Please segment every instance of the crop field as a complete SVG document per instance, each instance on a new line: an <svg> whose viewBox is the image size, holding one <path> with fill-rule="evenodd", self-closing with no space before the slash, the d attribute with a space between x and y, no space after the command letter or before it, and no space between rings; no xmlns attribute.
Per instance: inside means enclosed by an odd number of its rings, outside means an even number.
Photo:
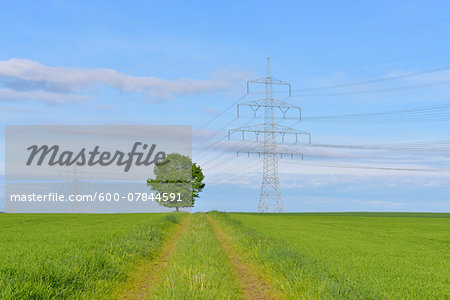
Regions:
<svg viewBox="0 0 450 300"><path fill-rule="evenodd" d="M113 288L126 280L128 273L132 272L132 266L143 260L155 257L165 235L170 233L173 226L181 216L158 214L84 215L0 214L0 284L0 299L45 299L90 298L110 293Z"/></svg>
<svg viewBox="0 0 450 300"><path fill-rule="evenodd" d="M272 277L276 287L291 297L296 298L305 295L312 298L387 299L447 299L450 295L450 220L448 214L357 213L338 214L234 214L219 216L224 224L238 243L242 244L249 258L259 265Z"/></svg>
<svg viewBox="0 0 450 300"><path fill-rule="evenodd" d="M450 282L450 214L395 213L261 214L208 212L203 213L88 215L0 215L0 295L0 299L448 299Z"/></svg>

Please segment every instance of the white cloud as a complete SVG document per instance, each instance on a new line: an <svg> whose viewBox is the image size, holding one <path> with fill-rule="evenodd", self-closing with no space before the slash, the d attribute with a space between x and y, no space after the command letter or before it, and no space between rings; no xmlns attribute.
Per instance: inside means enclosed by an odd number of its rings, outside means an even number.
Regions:
<svg viewBox="0 0 450 300"><path fill-rule="evenodd" d="M390 208L397 207L404 205L404 203L402 202L385 201L373 200L365 200L355 199L351 199L350 202L362 204L367 205L372 205L378 207Z"/></svg>
<svg viewBox="0 0 450 300"><path fill-rule="evenodd" d="M219 114L220 112L217 110L216 109L204 106L199 106L199 110L200 109L205 112L211 116L215 116Z"/></svg>
<svg viewBox="0 0 450 300"><path fill-rule="evenodd" d="M0 100L11 99L17 100L22 99L32 99L47 102L63 102L77 100L76 98L64 96L78 93L92 89L98 86L109 86L122 91L143 93L155 98L168 100L177 95L183 95L205 93L232 89L235 85L234 81L237 77L236 70L227 75L222 74L208 80L201 80L189 78L183 78L176 80L168 80L150 76L134 76L123 74L111 69L97 68L92 69L80 68L56 67L47 66L31 60L14 58L7 61L0 61L0 83L5 89L0 96Z"/></svg>
<svg viewBox="0 0 450 300"><path fill-rule="evenodd" d="M375 182L384 186L409 185L427 187L441 187L446 186L450 177L450 172L433 171L434 167L415 163L411 161L400 164L393 162L359 162L355 163L318 161L282 159L278 162L283 188L293 188L318 187L339 184L343 184L347 186L358 185L362 182ZM262 159L254 156L250 158L245 155L236 156L225 153L221 154L218 158L211 161L216 156L213 151L211 155L196 155L201 158L198 162L204 169L208 183L213 185L220 184L231 184L252 186L260 184L262 173Z"/></svg>
<svg viewBox="0 0 450 300"><path fill-rule="evenodd" d="M212 138L216 138L225 134L221 131L207 129L197 128L193 128L193 138L197 140L198 140L199 144L195 146L202 145L206 145L203 147L207 147L205 142L211 139ZM216 142L216 140L215 140L211 142Z"/></svg>
<svg viewBox="0 0 450 300"><path fill-rule="evenodd" d="M64 103L78 101L87 99L87 97L85 96L70 94L65 94L52 92L40 91L20 91L5 89L0 88L0 101L6 101L29 100L34 100L51 104Z"/></svg>
<svg viewBox="0 0 450 300"><path fill-rule="evenodd" d="M8 107L0 107L0 112L18 112L20 113L33 112L34 110L26 108L22 108Z"/></svg>

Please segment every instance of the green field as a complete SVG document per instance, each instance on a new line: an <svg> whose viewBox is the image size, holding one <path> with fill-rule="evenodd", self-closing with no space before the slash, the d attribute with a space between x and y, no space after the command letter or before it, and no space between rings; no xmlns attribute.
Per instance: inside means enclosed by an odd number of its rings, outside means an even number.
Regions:
<svg viewBox="0 0 450 300"><path fill-rule="evenodd" d="M133 266L143 259L153 259L164 237L179 218L162 214L82 215L66 214L62 215L28 214L0 214L0 221L0 282L0 299L43 299L90 298L108 294L119 284L125 281Z"/></svg>
<svg viewBox="0 0 450 300"><path fill-rule="evenodd" d="M310 297L319 298L400 299L448 299L450 282L450 220L448 214L366 213L335 213L331 214L244 214L217 215L237 242L243 245L250 258L263 267L273 278L279 288L292 297L300 297L306 294Z"/></svg>
<svg viewBox="0 0 450 300"><path fill-rule="evenodd" d="M269 286L275 298L286 299L450 299L450 214L394 213L253 214L211 212L187 214L48 215L0 214L0 299L64 299L123 298L124 289L137 289L142 298L161 299L247 299L260 298L258 284ZM158 261L159 254L167 248L172 239L173 249L166 250L168 257ZM243 274L250 274L255 277L250 288ZM150 277L153 282L146 284L148 273L157 272Z"/></svg>

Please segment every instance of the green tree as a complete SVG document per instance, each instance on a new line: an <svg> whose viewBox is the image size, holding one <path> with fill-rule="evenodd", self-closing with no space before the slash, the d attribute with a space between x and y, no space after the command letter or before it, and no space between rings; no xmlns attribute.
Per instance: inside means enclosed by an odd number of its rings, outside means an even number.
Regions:
<svg viewBox="0 0 450 300"><path fill-rule="evenodd" d="M166 156L166 157L161 163L154 167L153 171L155 175L155 179L148 179L147 184L154 191L159 192L159 204L168 207L175 207L177 212L180 207L193 207L196 198L198 198L200 193L205 185L203 182L204 176L202 169L187 156L176 153L173 153Z"/></svg>

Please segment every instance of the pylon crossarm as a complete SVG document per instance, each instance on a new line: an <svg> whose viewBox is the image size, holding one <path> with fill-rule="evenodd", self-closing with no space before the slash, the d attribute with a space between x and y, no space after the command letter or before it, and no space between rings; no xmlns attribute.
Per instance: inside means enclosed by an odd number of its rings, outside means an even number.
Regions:
<svg viewBox="0 0 450 300"><path fill-rule="evenodd" d="M239 102L238 107L241 106L250 106L269 107L279 108L286 109L284 108L298 109L302 109L298 106L284 102L280 100L274 98L270 103L267 103L265 99L261 99L240 103Z"/></svg>
<svg viewBox="0 0 450 300"><path fill-rule="evenodd" d="M273 77L265 77L256 79L252 80L246 82L248 83L263 84L270 84L268 83L277 84L286 85L290 85L290 83L277 79Z"/></svg>
<svg viewBox="0 0 450 300"><path fill-rule="evenodd" d="M270 133L289 134L293 134L310 135L310 133L298 130L294 131L273 130L255 129L247 129L241 128L243 129L229 129L229 136L231 132L242 132L261 133Z"/></svg>
<svg viewBox="0 0 450 300"><path fill-rule="evenodd" d="M281 159L289 158L291 159L295 159L295 157L299 157L301 161L302 159L303 161L304 157L303 153L297 152L293 152L285 151L287 152L281 151L276 152L272 153L276 155ZM240 154L244 154L248 157L250 157L253 153L253 155L257 155L258 158L260 158L267 154L264 150L259 151L255 151L247 150L249 151L242 150L244 151L237 151L235 155L239 158Z"/></svg>
<svg viewBox="0 0 450 300"><path fill-rule="evenodd" d="M247 94L251 93L250 92L250 85L251 83L258 84L283 85L288 86L289 88L289 98L291 95L291 84L287 82L284 82L280 80L276 79L272 77L265 77L263 78L257 79L249 81L247 81Z"/></svg>
<svg viewBox="0 0 450 300"><path fill-rule="evenodd" d="M265 133L263 132L274 133L298 134L309 135L310 135L310 133L300 130L277 124L273 124L270 129L267 129L265 124L259 124L255 125L252 125L238 128L230 129L229 130L229 134L234 131L254 132Z"/></svg>
<svg viewBox="0 0 450 300"><path fill-rule="evenodd" d="M294 118L290 118L292 119L296 119L301 120L301 108L297 106L286 103L280 101L269 104L266 104L264 100L259 100L261 101L254 101L243 103L238 104L237 107L237 117L240 118L241 112L241 106L246 106L250 107L253 113L253 117L256 118L257 116L257 111L261 108L278 108L281 113L282 113L283 117L283 119L286 119L286 115L290 109L298 112L298 116Z"/></svg>
<svg viewBox="0 0 450 300"><path fill-rule="evenodd" d="M311 134L309 133L298 130L291 132L287 131L275 130L253 129L229 129L228 134L228 139L231 140L231 133L234 132L241 132L242 136L242 140L246 140L245 135L245 133L254 133L256 136L256 141L259 141L259 136L261 133L264 134L280 134L280 135L282 139L282 143L284 143L284 139L286 135L295 135L295 143L298 143L298 135L304 135L308 136L308 144L311 144Z"/></svg>

